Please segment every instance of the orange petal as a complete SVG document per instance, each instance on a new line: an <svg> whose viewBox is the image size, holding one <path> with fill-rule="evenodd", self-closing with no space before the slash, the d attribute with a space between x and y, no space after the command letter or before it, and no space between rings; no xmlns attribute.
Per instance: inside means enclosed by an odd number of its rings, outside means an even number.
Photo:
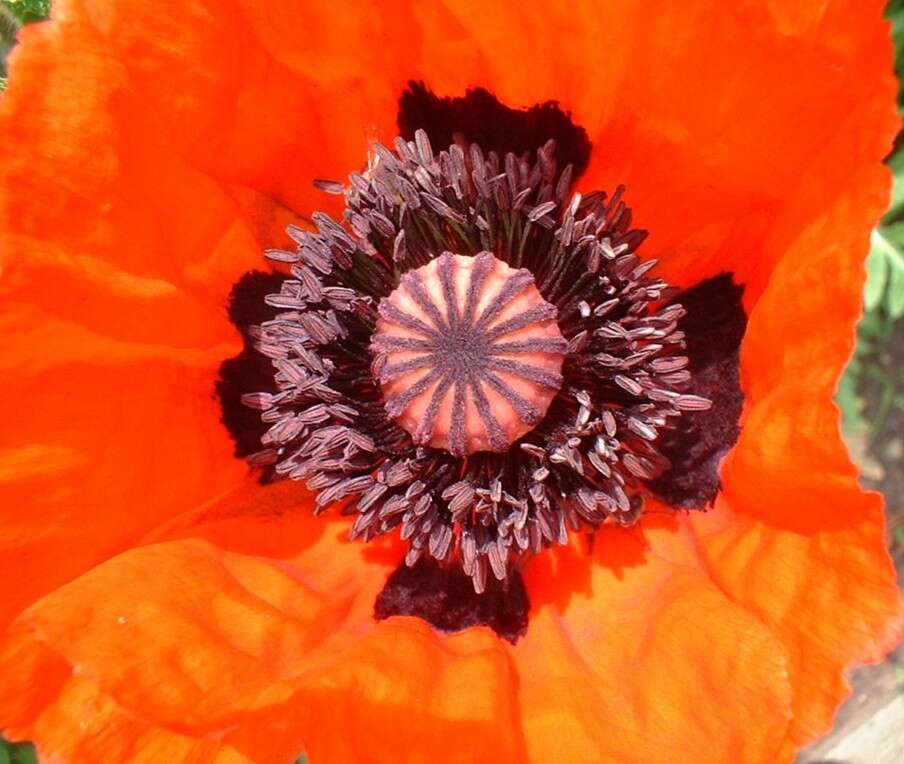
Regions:
<svg viewBox="0 0 904 764"><path fill-rule="evenodd" d="M626 182L639 223L653 231L646 253L664 257L667 276L684 286L728 267L747 283L751 306L793 237L842 194L850 174L885 153L897 128L889 40L879 1L837 0L796 12L752 2L611 3L602 14L596 3L548 2L539 13L512 4L476 5L470 0L385 6L358 0L338 15L331 4L248 3L186 10L178 20L155 4L62 1L52 26L28 31L13 67L6 109L17 147L10 176L24 190L16 198L42 200L9 217L18 227L49 237L65 208L79 234L93 241L108 228L94 223L106 219L115 230L145 233L150 215L167 221L167 239L158 234L146 248L120 246L119 259L139 251L179 263L178 245L198 242L212 228L222 233L234 185L272 196L302 214L331 202L311 189L313 177L339 177L359 166L366 136L392 137L397 97L409 78L422 78L440 94L457 94L483 84L515 107L555 98L588 130L595 145L594 164L583 185L610 188ZM708 45L698 45L698 33L705 23ZM153 167L154 189L148 189L148 167ZM207 213L198 227L198 207Z"/></svg>
<svg viewBox="0 0 904 764"><path fill-rule="evenodd" d="M723 466L724 502L710 515L696 518L699 537L714 580L729 596L756 614L786 645L792 682L794 718L787 741L787 754L827 730L838 704L850 692L841 672L854 665L881 659L901 636L902 610L893 567L886 548L881 498L861 490L840 436L838 410L832 400L838 375L852 352L870 226L874 223L886 177L882 167L868 166L849 176L835 203L798 234L751 315L740 361L748 408L740 440Z"/></svg>
<svg viewBox="0 0 904 764"><path fill-rule="evenodd" d="M187 737L197 749L224 756L233 751L261 762L290 761L305 749L314 761L396 761L400 751L411 752L410 761L517 761L520 752L513 704L516 683L510 662L495 636L482 629L443 639L420 621L401 617L377 624L372 617L373 600L393 564L374 549L344 541L347 523L330 523L300 513L248 519L224 518L197 531L228 547L233 541L251 549L255 535L273 556L269 559L225 550L198 539L170 541L134 549L100 566L37 603L19 619L6 643L0 716L15 736L37 736L41 755L62 756L68 751L91 751L104 760L118 760L135 738L175 746ZM102 720L130 719L122 728L96 723L85 708L98 708ZM278 551L265 536L288 540ZM263 523L269 526L269 534L256 533Z"/></svg>
<svg viewBox="0 0 904 764"><path fill-rule="evenodd" d="M394 129L396 99L412 69L405 60L415 52L403 43L412 25L397 24L380 12L380 3L355 0L338 13L334 5L320 0L304 4L239 2L186 6L177 17L154 3L99 0L62 0L55 8L51 28L27 32L10 72L10 97L16 101L29 97L35 123L46 133L47 109L62 97L61 92L47 93L35 110L35 87L48 81L67 90L59 109L65 113L79 111L85 124L96 115L104 117L101 125L79 124L74 132L57 130L52 142L83 153L87 141L105 149L101 169L154 173L161 189L165 184L154 151L163 152L170 163L188 167L209 184L249 188L307 215L315 205L336 205L311 186L316 177L338 178L361 166L369 135ZM78 71L72 72L70 51L80 53ZM193 189L169 187L169 193L188 196ZM108 127L111 141L93 140ZM187 203L184 216L191 217L198 207Z"/></svg>
<svg viewBox="0 0 904 764"><path fill-rule="evenodd" d="M728 269L747 285L746 304L751 307L795 237L847 194L851 178L886 155L900 123L893 106L898 87L892 75L892 48L881 0L832 0L815 4L710 0L633 2L625 0L608 3L602 12L597 2L545 2L540 11L517 4L451 0L417 5L415 11L423 36L422 56L415 73L441 94L460 94L468 87L482 84L511 106L526 106L549 99L559 101L588 132L593 144L591 165L580 184L581 190L610 189L625 183L637 225L651 231L643 252L662 259L665 277L684 287ZM866 216L874 220L883 211L882 183L864 203Z"/></svg>
<svg viewBox="0 0 904 764"><path fill-rule="evenodd" d="M592 557L570 548L536 558L528 569L527 582L533 606L528 634L511 650L521 678L519 704L530 761L545 761L642 763L661 760L755 762L772 761L788 724L790 694L783 647L753 615L724 596L687 550L687 541L672 522L661 528L645 528L645 546L635 531L607 530L597 533Z"/></svg>
<svg viewBox="0 0 904 764"><path fill-rule="evenodd" d="M588 127L594 143L593 164L581 186L610 188L624 182L637 224L651 231L643 251L662 260L664 277L684 287L728 269L747 287L744 303L751 307L768 283L772 270L802 230L822 219L824 211L849 195L851 181L866 167L874 169L889 150L900 123L893 104L898 87L892 76L892 48L881 0L836 0L819 4L697 1L679 4L667 2L619 5L598 16L616 40L599 43L600 55L620 62L617 73L594 74L593 83L611 82L605 93L596 93L597 122L576 107L574 115ZM873 182L873 195L862 199L864 218L875 221L885 207L884 182ZM701 30L706 28L706 42L701 44Z"/></svg>
<svg viewBox="0 0 904 764"><path fill-rule="evenodd" d="M158 524L206 501L244 478L248 470L235 459L212 392L220 361L236 352L240 342L224 310L230 285L242 272L261 263L260 252L293 215L251 190L215 182L178 155L80 4L62 2L54 7L55 22L25 28L12 67L13 82L0 103L0 128L8 138L0 149L0 291L5 309L0 324L0 379L5 391L0 429L0 493L2 573L11 593L0 608L0 624L42 594L133 543Z"/></svg>
<svg viewBox="0 0 904 764"><path fill-rule="evenodd" d="M63 1L54 7L54 22L26 27L11 62L9 87L0 104L0 129L7 138L0 149L0 251L2 255L4 298L38 304L45 313L86 326L117 340L166 343L178 348L208 346L234 336L223 309L230 286L245 271L262 265L261 249L285 238L281 228L294 217L273 201L255 192L210 178L181 156L161 128L162 114L156 114L80 3ZM184 68L173 63L172 75Z"/></svg>
<svg viewBox="0 0 904 764"><path fill-rule="evenodd" d="M692 551L655 540L659 560L631 568L632 554L611 542L609 552L626 558L622 573L575 565L571 600L543 605L543 584L533 579L539 611L528 637L513 653L525 671L520 698L528 751L544 753L551 718L575 733L553 738L577 758L598 748L628 761L653 740L664 750L714 750L728 760L774 760L785 716L784 660L792 679L794 719L781 757L823 728L844 690L839 671L853 662L877 656L893 637L899 613L875 500L860 495L840 445L829 398L857 310L850 273L864 253L865 234L884 202L875 168L895 129L889 43L879 0L837 0L814 4L670 2L546 3L539 9L469 2L342 6L323 3L170 8L150 4L58 0L54 23L25 30L1 105L0 218L6 289L18 305L12 325L22 330L23 367L10 367L0 468L13 559L14 609L235 483L238 473L208 396L215 368L204 354L233 337L222 314L223 296L287 212L266 195L305 215L314 204L311 177L335 177L358 165L364 135L391 132L397 93L408 77L422 77L441 94L485 84L513 106L557 98L590 130L597 149L587 184L628 183L639 222L653 230L648 252L665 256L667 275L681 285L728 267L748 284L748 306L756 306L743 361L751 407L744 437L725 469L727 503L692 521L717 588L707 582ZM130 755L128 736L174 756L290 756L305 747L324 761L393 754L400 739L434 759L519 755L512 669L494 638L479 630L441 642L426 626L402 619L375 626L365 614L388 562L347 562L348 547L298 529L305 553L293 558L291 532L256 520L218 523L217 543L274 555L276 563L185 540L130 551L49 596L22 618L11 641L0 708L15 734L38 736L44 749L62 756ZM724 724L710 711L717 682L703 649L710 644L722 670L750 694L726 698ZM611 739L573 691L576 686L606 709L624 735ZM600 634L601 614L619 613L624 633ZM644 629L648 607L670 631ZM635 658L645 672L632 672L609 647ZM90 726L84 707L117 725ZM235 659L235 676L216 669Z"/></svg>
<svg viewBox="0 0 904 764"><path fill-rule="evenodd" d="M80 326L40 317L35 310L14 305L0 321L0 380L4 392L0 407L0 577L4 582L0 624L5 624L19 609L103 559L134 544L150 528L209 499L244 478L249 470L231 456L232 445L219 422L219 408L213 399L212 380L225 348L181 351L161 345L140 345L109 339Z"/></svg>
<svg viewBox="0 0 904 764"><path fill-rule="evenodd" d="M27 639L12 644L0 657L4 665L5 681L20 689L12 715L5 715L5 734L16 738L27 737L40 739L40 760L49 764L73 761L124 761L150 764L163 761L174 764L247 764L252 760L219 741L198 739L159 725L150 724L136 716L103 691L94 680L78 676L64 660L40 643Z"/></svg>

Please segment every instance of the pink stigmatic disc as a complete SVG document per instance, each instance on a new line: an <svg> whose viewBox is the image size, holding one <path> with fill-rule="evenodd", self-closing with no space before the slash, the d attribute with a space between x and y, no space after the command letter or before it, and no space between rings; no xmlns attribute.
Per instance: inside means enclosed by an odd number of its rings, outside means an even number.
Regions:
<svg viewBox="0 0 904 764"><path fill-rule="evenodd" d="M556 322L557 309L541 297L529 270L515 269L486 251L472 257L447 253L404 275L390 296L380 301L379 316L371 344L375 368L388 414L420 444L443 449L460 456L480 451L502 452L541 421L562 383L561 368L568 347Z"/></svg>

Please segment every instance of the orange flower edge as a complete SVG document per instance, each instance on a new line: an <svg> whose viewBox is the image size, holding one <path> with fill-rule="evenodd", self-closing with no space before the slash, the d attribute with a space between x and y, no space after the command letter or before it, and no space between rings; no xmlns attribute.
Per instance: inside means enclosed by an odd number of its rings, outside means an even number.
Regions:
<svg viewBox="0 0 904 764"><path fill-rule="evenodd" d="M3 598L15 623L4 637L0 723L15 736L34 737L43 755L67 760L288 761L305 749L315 761L480 758L648 761L667 749L672 759L790 760L795 748L825 729L844 691L841 669L879 656L898 635L900 608L876 499L860 493L841 444L830 393L850 346L867 232L885 204L888 180L878 164L896 128L888 41L880 7L837 1L802 10L751 3L637 6L615 2L603 20L590 5L482 8L450 3L351 8L339 20L326 4L287 5L188 7L179 22L154 4L60 2L53 23L27 31L15 59L0 118L23 149L4 156L0 193L6 297L14 307L7 375L43 417L37 430L13 406L3 419L5 565L16 574L15 599ZM357 163L366 127L392 137L395 100L412 77L451 95L480 84L511 105L558 100L587 130L595 148L582 185L608 189L624 181L669 279L685 288L727 269L742 283L750 324L740 355L746 407L740 440L722 470L723 493L714 510L659 524L653 511L634 529L601 531L591 554L580 543L537 557L524 572L532 623L513 648L479 627L448 637L409 617L373 622L370 607L402 550L345 543L341 528L289 511L309 500L281 487L249 484L208 396L220 359L239 349L222 312L224 293L293 218L314 209L310 178L335 177ZM164 452L145 436L177 411L176 434ZM705 12L708 44L694 42ZM549 29L570 30L566 49ZM316 134L324 151L304 150ZM300 40L299 27L324 32Z"/></svg>

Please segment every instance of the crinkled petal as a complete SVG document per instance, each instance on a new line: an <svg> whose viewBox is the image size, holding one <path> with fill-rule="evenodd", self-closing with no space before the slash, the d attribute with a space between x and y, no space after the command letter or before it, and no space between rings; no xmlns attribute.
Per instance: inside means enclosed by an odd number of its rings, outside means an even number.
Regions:
<svg viewBox="0 0 904 764"><path fill-rule="evenodd" d="M105 0L67 0L54 12L62 31L76 34L83 49L89 39L94 53L116 67L126 101L132 100L153 128L156 142L215 183L249 188L306 215L316 206L337 203L313 188L313 178L341 178L361 165L368 137L393 129L397 98L411 70L415 50L405 44L416 30L404 24L407 2L388 8L372 0L354 0L340 9L327 1L259 3L243 0L186 4L177 15L154 3ZM137 114L124 109L113 118L130 126Z"/></svg>
<svg viewBox="0 0 904 764"><path fill-rule="evenodd" d="M0 623L4 625L18 610L105 558L126 548L155 526L210 499L247 476L248 469L231 457L232 445L219 424L219 408L213 399L210 381L227 346L182 351L162 345L128 343L102 336L83 326L45 317L33 308L11 304L0 319L0 445L0 579L3 583Z"/></svg>
<svg viewBox="0 0 904 764"><path fill-rule="evenodd" d="M30 104L35 116L22 123L57 144L66 139L78 160L92 142L72 137L138 131L128 145L142 147L141 166L189 168L194 182L169 185L186 195L238 186L275 198L300 214L335 204L311 187L313 177L339 178L359 166L367 137L392 138L397 99L409 79L422 79L439 94L459 95L468 87L485 86L511 106L526 106L549 99L561 102L594 141L593 165L582 186L608 188L625 182L639 224L653 231L646 251L665 260L666 275L684 286L728 268L748 285L747 301L752 304L798 231L841 194L850 173L885 152L896 129L890 43L879 0L835 0L792 12L780 4L752 2L612 2L603 10L594 2L477 6L470 0L382 4L357 0L340 13L329 3L213 3L187 7L178 19L153 3L61 2L57 25L86 64L55 69L53 46L15 63L9 100L14 110L35 89L15 81L64 78L60 112L72 111L72 91L94 94L81 113L105 112L105 119L47 135L47 114ZM129 168L108 140L96 142L110 161L78 164L122 173ZM34 31L26 42L37 53L41 44L63 45L60 34ZM167 161L149 161L148 151L156 146Z"/></svg>
<svg viewBox="0 0 904 764"><path fill-rule="evenodd" d="M514 697L517 680L507 652L487 628L443 638L417 619L399 618L377 624L372 617L373 600L398 558L397 550L366 547L346 541L347 523L318 520L298 511L286 515L286 486L242 492L168 532L171 540L136 548L103 564L37 603L19 618L6 641L0 664L6 690L0 703L0 717L14 736L37 737L40 753L51 757L92 751L99 760L122 761L137 737L143 754L189 742L212 759L291 763L304 750L313 761L415 761L517 761L521 753ZM94 716L95 707L103 719L129 718L123 727L100 724ZM183 534L213 539L182 538Z"/></svg>
<svg viewBox="0 0 904 764"><path fill-rule="evenodd" d="M203 502L244 478L248 470L235 459L213 395L218 365L241 345L225 313L229 286L242 271L260 263L260 252L294 215L252 189L216 182L188 164L165 139L143 97L77 2L55 4L56 22L26 27L12 65L12 83L0 101L0 126L5 138L0 150L0 298L5 306L0 322L0 383L4 391L0 421L0 577L11 586L0 610L0 624L49 590L132 544L150 528Z"/></svg>
<svg viewBox="0 0 904 764"><path fill-rule="evenodd" d="M740 364L749 402L741 438L723 467L724 499L715 513L697 519L700 542L714 580L733 599L759 616L786 645L794 695L794 721L788 733L788 753L826 730L841 700L850 692L842 672L853 665L881 659L901 638L902 610L893 567L886 548L881 497L862 491L839 434L839 413L832 399L838 375L852 351L869 229L878 209L884 171L872 166L849 178L843 197L797 237L750 318Z"/></svg>
<svg viewBox="0 0 904 764"><path fill-rule="evenodd" d="M0 657L7 682L19 690L14 711L7 721L6 734L17 737L39 738L41 762L52 764L83 761L117 761L150 764L163 761L174 764L249 764L250 759L240 754L232 747L217 740L205 740L141 720L99 687L96 681L78 675L66 661L42 644L28 638L11 644Z"/></svg>
<svg viewBox="0 0 904 764"><path fill-rule="evenodd" d="M586 99L592 100L596 113L575 102L575 118L587 127L594 142L593 163L581 185L587 188L609 188L625 183L637 225L651 230L644 253L661 259L664 277L685 287L722 271L733 271L736 282L746 284L745 304L752 306L797 236L846 195L851 179L868 167L875 169L890 148L900 122L893 106L898 87L892 75L892 48L881 0L833 0L817 3L714 2L710 0L676 3L666 1L652 4L618 3L598 19L609 31L597 51L610 62L595 72ZM874 178L864 217L874 222L882 210L886 184Z"/></svg>
<svg viewBox="0 0 904 764"><path fill-rule="evenodd" d="M229 288L242 272L260 265L262 248L283 242L282 227L298 218L277 202L248 187L212 178L191 165L160 126L165 115L154 112L125 65L99 33L81 3L64 1L54 7L54 21L25 28L10 65L10 84L0 103L0 126L5 138L0 151L0 247L3 269L2 295L6 299L38 305L45 314L81 324L116 340L166 344L176 348L207 347L234 337L223 308ZM201 55L201 50L183 50L187 56ZM173 74L183 68L173 63Z"/></svg>
<svg viewBox="0 0 904 764"><path fill-rule="evenodd" d="M881 0L832 0L816 3L715 2L711 0L635 2L548 2L539 7L502 3L477 5L471 0L418 4L415 11L426 41L416 73L441 94L458 94L471 85L482 84L511 106L525 106L549 99L559 101L588 132L594 146L591 166L581 181L580 190L611 189L625 183L636 224L651 231L644 253L662 259L664 276L684 287L728 269L747 287L746 303L752 305L798 233L844 195L851 176L885 156L898 127L890 40Z"/></svg>
<svg viewBox="0 0 904 764"><path fill-rule="evenodd" d="M512 650L522 680L518 698L530 761L607 762L622 764L662 761L751 762L773 761L788 724L790 691L783 646L755 616L724 595L697 561L679 524L672 521L659 528L648 524L642 537L637 531L605 530L596 534L592 556L574 546L534 559L525 577L534 605L528 634Z"/></svg>
<svg viewBox="0 0 904 764"><path fill-rule="evenodd" d="M867 231L882 210L886 180L877 167L897 127L889 41L879 0L634 2L436 3L199 3L173 9L140 1L58 0L53 23L24 30L0 107L0 220L4 302L13 305L9 326L22 334L5 350L2 452L4 575L15 584L11 613L62 584L22 615L4 643L0 719L15 736L36 737L41 751L64 759L289 760L306 748L315 761L394 760L402 749L415 760L516 760L522 756L629 761L669 754L753 762L789 759L794 748L825 728L844 691L841 669L877 656L893 642L900 613L877 501L860 493L838 437L831 390L849 351ZM712 512L661 530L647 522L648 550L601 533L593 563L567 552L533 562L530 587L537 611L525 640L511 651L481 628L446 639L412 619L371 620L371 603L399 553L339 543L340 528L284 514L294 503L282 487L229 489L246 474L230 454L211 399L214 349L236 343L223 309L229 287L266 246L284 243L280 225L330 203L310 186L313 177L339 177L359 166L367 136L392 137L396 99L408 79L421 79L442 96L481 84L513 107L558 99L588 131L596 149L585 187L627 185L638 223L653 232L646 252L663 257L666 276L683 286L723 270L734 270L752 314L741 370L749 404L744 434L723 472L726 499ZM209 501L225 491L236 512L211 522ZM563 587L550 587L536 572L561 564ZM64 584L129 545L153 542L110 560Z"/></svg>

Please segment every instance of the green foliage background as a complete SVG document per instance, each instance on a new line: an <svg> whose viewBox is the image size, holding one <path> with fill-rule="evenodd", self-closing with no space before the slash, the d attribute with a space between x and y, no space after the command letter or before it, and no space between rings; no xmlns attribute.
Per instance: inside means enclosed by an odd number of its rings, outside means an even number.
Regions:
<svg viewBox="0 0 904 764"><path fill-rule="evenodd" d="M886 422L894 408L904 410L904 384L901 367L892 366L891 371L878 360L884 348L889 348L895 334L900 335L900 323L904 318L904 133L901 134L887 162L894 179L890 208L872 234L871 249L866 263L867 279L864 291L864 315L858 327L858 339L855 353L840 383L837 398L843 413L844 432L849 439L864 437L871 443L875 443L884 430ZM887 17L891 23L896 55L896 69L899 79L904 80L904 0L890 0L887 7ZM863 388L870 384L879 388L879 400L867 419L864 413ZM895 528L897 546L904 546L904 527ZM899 111L904 117L904 91L899 91L898 103Z"/></svg>
<svg viewBox="0 0 904 764"><path fill-rule="evenodd" d="M865 433L867 438L878 437L892 408L897 407L904 409L904 385L899 374L888 374L876 361L877 352L890 340L898 322L904 317L904 139L900 138L887 163L894 175L894 186L890 209L872 235L872 246L867 262L867 281L864 293L864 315L858 329L858 342L854 356L839 385L838 400L843 412L845 433L851 438ZM23 24L44 19L50 12L51 0L0 0L0 90L6 85L6 58L14 43L17 30ZM895 43L897 72L900 78L904 72L904 0L889 0L887 11ZM29 743L9 743L0 739L0 764L36 764L34 749ZM868 420L863 413L864 405L860 390L867 379L880 386L879 403ZM904 93L899 98L899 109L904 116ZM904 535L895 541L904 547Z"/></svg>
<svg viewBox="0 0 904 764"><path fill-rule="evenodd" d="M0 88L5 87L6 70L5 59L14 42L16 30L23 24L44 19L49 15L51 0L0 0ZM6 763L0 759L0 764Z"/></svg>

